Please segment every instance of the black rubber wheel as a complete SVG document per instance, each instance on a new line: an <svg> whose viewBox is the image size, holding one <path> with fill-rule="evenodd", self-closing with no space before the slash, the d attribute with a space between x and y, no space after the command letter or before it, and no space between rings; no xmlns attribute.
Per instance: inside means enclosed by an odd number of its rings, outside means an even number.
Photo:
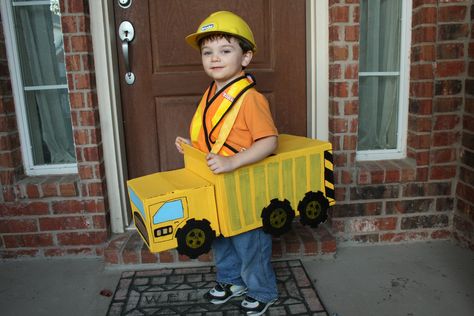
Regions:
<svg viewBox="0 0 474 316"><path fill-rule="evenodd" d="M322 222L326 221L328 215L327 210L328 212L329 203L328 201L322 192L318 191L317 193L311 192L306 193L304 198L300 201L298 205L298 209L300 213L300 219L301 223L305 225L309 225L315 228Z"/></svg>
<svg viewBox="0 0 474 316"><path fill-rule="evenodd" d="M262 210L262 220L263 228L264 232L270 234L274 236L279 236L287 232L291 229L292 222L295 216L295 212L291 207L290 202L287 200L281 201L277 199L273 199L267 207Z"/></svg>
<svg viewBox="0 0 474 316"><path fill-rule="evenodd" d="M180 228L176 233L177 243L178 241L178 247L177 249L179 254L185 255L192 259L194 259L201 255L210 251L212 242L216 236L215 232L211 229L209 221L205 220L199 220L191 219L187 221L184 227Z"/></svg>

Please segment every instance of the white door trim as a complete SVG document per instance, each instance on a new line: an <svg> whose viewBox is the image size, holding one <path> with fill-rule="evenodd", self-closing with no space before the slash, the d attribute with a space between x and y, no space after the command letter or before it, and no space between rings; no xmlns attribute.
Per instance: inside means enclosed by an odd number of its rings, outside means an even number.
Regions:
<svg viewBox="0 0 474 316"><path fill-rule="evenodd" d="M125 228L129 224L124 212L127 208L127 194L125 190L126 170L126 159L120 105L120 99L119 76L117 66L117 57L115 49L115 32L113 16L113 1L89 1L92 41L93 45L95 69L96 84L104 160L104 164L106 176L108 200L108 205L110 209L111 227L113 233L123 233Z"/></svg>
<svg viewBox="0 0 474 316"><path fill-rule="evenodd" d="M113 233L122 233L129 224L124 212L128 203L125 183L126 175L126 159L120 105L120 99L119 76L117 68L117 57L115 49L113 2L109 1L89 1L92 39L93 44L97 90L104 156L108 196L108 204L110 208L111 228ZM328 140L328 69L329 65L328 46L328 1L319 1L306 0L307 14L307 67L308 137Z"/></svg>
<svg viewBox="0 0 474 316"><path fill-rule="evenodd" d="M307 24L307 97L307 111L308 137L317 138L323 140L328 140L328 123L329 91L329 26L329 12L328 1L317 1L307 0L306 4Z"/></svg>

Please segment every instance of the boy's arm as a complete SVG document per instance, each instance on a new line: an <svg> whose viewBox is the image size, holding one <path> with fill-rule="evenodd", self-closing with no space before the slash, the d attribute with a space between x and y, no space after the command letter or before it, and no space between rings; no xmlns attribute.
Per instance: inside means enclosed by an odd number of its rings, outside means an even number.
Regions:
<svg viewBox="0 0 474 316"><path fill-rule="evenodd" d="M257 162L265 158L271 154L276 150L278 143L278 137L275 135L256 140L251 147L244 151L238 153L232 156L222 156L210 153L207 156L207 163L212 172L216 174L221 173L229 172L241 167L247 165Z"/></svg>

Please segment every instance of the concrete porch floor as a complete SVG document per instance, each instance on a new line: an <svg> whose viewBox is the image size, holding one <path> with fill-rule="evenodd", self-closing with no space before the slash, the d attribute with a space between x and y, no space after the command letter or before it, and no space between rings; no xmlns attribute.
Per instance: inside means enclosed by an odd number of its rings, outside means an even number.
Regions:
<svg viewBox="0 0 474 316"><path fill-rule="evenodd" d="M300 257L304 265L330 315L336 314L340 316L368 316L372 315L397 316L426 316L446 315L469 316L474 314L474 252L461 248L450 242L422 242L399 245L393 245L338 248L335 258ZM105 315L111 298L99 294L104 289L114 291L122 271L166 267L162 264L106 267L102 259L56 259L52 260L33 260L0 262L0 314L4 316L31 315ZM190 264L183 263L178 266L185 266Z"/></svg>

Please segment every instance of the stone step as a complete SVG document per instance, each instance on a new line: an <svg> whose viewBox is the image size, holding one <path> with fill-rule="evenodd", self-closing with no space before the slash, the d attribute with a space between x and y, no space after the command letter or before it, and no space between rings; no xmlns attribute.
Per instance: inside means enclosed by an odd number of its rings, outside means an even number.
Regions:
<svg viewBox="0 0 474 316"><path fill-rule="evenodd" d="M155 253L150 252L139 235L137 231L130 231L122 234L113 235L104 252L105 261L107 265L128 265L165 263L167 264L191 262L213 262L212 251L195 259L191 259L178 253L176 249ZM273 259L284 259L293 257L310 256L333 256L336 252L336 240L327 224L320 224L317 229L301 225L299 221L295 221L291 231L279 237L273 237L273 250L272 255Z"/></svg>

